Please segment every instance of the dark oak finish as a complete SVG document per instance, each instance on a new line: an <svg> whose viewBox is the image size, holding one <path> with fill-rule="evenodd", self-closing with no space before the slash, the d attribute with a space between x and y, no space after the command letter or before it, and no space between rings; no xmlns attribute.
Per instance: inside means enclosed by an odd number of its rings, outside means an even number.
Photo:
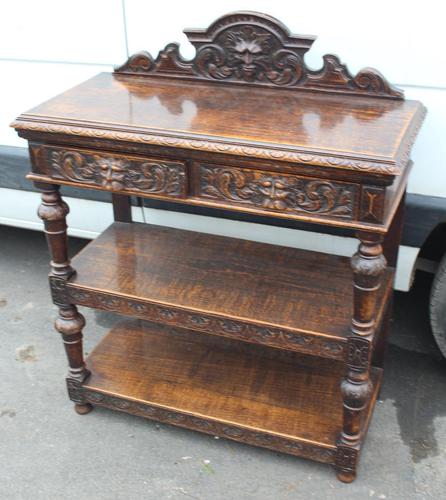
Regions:
<svg viewBox="0 0 446 500"><path fill-rule="evenodd" d="M372 354L372 342L376 326L376 316L375 311L381 285L381 277L386 267L386 261L382 253L382 236L371 233L359 233L358 238L361 242L357 252L352 259L352 267L354 275L353 283L354 287L353 305L354 309L352 318L351 333L348 339L347 372L346 376L341 385L341 391L344 402L344 410L343 429L339 439L337 462L338 477L345 482L352 482L356 476L357 463L362 436L362 424L373 390L370 374Z"/></svg>
<svg viewBox="0 0 446 500"><path fill-rule="evenodd" d="M421 102L404 100L402 92L391 86L379 72L368 67L353 76L335 55L326 55L322 69L311 71L302 59L315 39L311 36L293 35L278 21L261 13L239 12L218 18L207 30L185 30L197 53L189 62L180 57L177 44L169 44L155 59L146 53L135 54L112 74L103 73L19 116L12 125L29 143L32 171L28 176L43 193L39 215L43 218L52 259L50 281L53 300L60 310L56 325L64 340L69 365L68 392L79 414L99 405L335 465L340 481L349 482L355 479L359 455L378 392L391 308L393 268L396 264L407 180L411 168L410 151L426 112ZM130 196L286 219L354 231L361 244L352 259L228 238L132 223ZM73 260L76 273L68 260L65 218L69 209L59 196L59 184L111 192L115 223ZM111 331L84 363L82 349L83 318L76 309L77 304L140 318L126 321Z"/></svg>
<svg viewBox="0 0 446 500"><path fill-rule="evenodd" d="M134 142L247 157L306 164L315 164L331 169L341 169L377 173L389 176L400 174L404 168L412 140L411 133L422 121L424 109L419 102L338 95L322 95L266 89L256 89L208 83L179 82L166 79L101 73L101 74L20 116L12 125L26 135L26 131L32 131Z"/></svg>
<svg viewBox="0 0 446 500"><path fill-rule="evenodd" d="M78 413L86 413L92 408L82 396L72 398L72 391L78 388L83 381L89 376L89 372L86 368L83 360L82 337L82 329L85 324L85 319L77 310L76 306L68 300L68 296L57 292L64 289L66 282L75 272L70 263L67 250L66 215L70 212L67 204L62 201L59 191L59 186L53 185L39 184L35 186L42 190L42 201L37 213L44 223L44 229L52 259L49 278L53 301L59 307L59 315L55 322L55 328L61 334L69 363L69 370L66 381L70 397L75 403L75 408Z"/></svg>
<svg viewBox="0 0 446 500"><path fill-rule="evenodd" d="M187 183L186 168L184 162L175 162L158 159L133 157L115 154L106 154L92 150L74 149L68 149L55 147L37 146L31 147L35 155L41 157L42 165L41 174L48 175L54 179L82 184L88 187L101 188L114 193L127 191L138 194L149 194L153 196L176 197L184 197Z"/></svg>
<svg viewBox="0 0 446 500"><path fill-rule="evenodd" d="M303 57L317 37L310 35L292 35L284 25L270 16L253 12L239 12L223 16L217 20L206 30L183 30L187 37L197 50L193 60L187 61L180 56L178 43L168 44L155 60L146 52L141 52L131 56L125 64L115 69L116 73L135 75L148 75L195 80L210 80L216 82L284 88L296 88L322 92L333 92L403 99L403 92L389 84L382 74L371 68L362 69L356 76L352 76L345 65L341 63L337 56L330 54L324 56L324 64L320 71L312 71L305 64Z"/></svg>
<svg viewBox="0 0 446 500"><path fill-rule="evenodd" d="M327 215L333 217L345 219L355 219L359 185L342 182L333 182L328 180L282 173L200 164L195 174L198 179L195 195L201 198L214 200L215 204L227 205L248 205L256 208L260 211L280 211L284 213L301 213L320 216Z"/></svg>

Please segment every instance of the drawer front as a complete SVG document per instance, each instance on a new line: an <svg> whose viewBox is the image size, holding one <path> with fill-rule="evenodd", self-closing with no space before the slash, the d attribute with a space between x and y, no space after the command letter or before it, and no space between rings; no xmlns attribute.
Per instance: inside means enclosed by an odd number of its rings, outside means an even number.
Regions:
<svg viewBox="0 0 446 500"><path fill-rule="evenodd" d="M263 211L294 215L326 216L351 220L356 217L359 194L359 185L355 184L281 173L256 170L245 168L219 166L200 163L196 166L195 175L199 176L196 184L197 196L202 199L211 201L216 204L230 206L244 206Z"/></svg>
<svg viewBox="0 0 446 500"><path fill-rule="evenodd" d="M34 172L48 176L53 179L84 186L98 188L114 192L126 192L144 195L154 195L162 197L178 197L182 198L186 197L187 175L187 168L185 162L134 156L73 148L63 148L52 146L31 145Z"/></svg>

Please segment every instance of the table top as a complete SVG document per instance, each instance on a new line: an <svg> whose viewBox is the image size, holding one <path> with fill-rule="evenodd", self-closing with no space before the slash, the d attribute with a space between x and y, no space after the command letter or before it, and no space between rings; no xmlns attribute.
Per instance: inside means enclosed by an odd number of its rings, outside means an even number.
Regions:
<svg viewBox="0 0 446 500"><path fill-rule="evenodd" d="M157 77L101 73L91 79L36 107L20 116L13 126L20 129L27 126L49 131L152 143L238 154L242 153L279 160L298 161L317 164L325 163L346 168L361 166L366 170L396 175L404 168L414 131L422 121L424 109L420 102L338 94L331 95L299 90L262 88L192 81L171 80Z"/></svg>

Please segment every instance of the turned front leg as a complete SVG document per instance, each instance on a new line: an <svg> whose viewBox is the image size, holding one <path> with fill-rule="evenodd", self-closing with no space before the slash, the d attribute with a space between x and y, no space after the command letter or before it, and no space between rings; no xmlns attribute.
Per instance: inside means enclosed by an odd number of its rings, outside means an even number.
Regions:
<svg viewBox="0 0 446 500"><path fill-rule="evenodd" d="M337 463L338 477L342 482L351 482L355 479L358 460L361 432L365 414L373 390L370 378L372 343L375 327L377 296L386 262L381 245L382 238L379 234L359 232L357 236L360 241L358 252L352 257L353 281L353 294L354 300L351 333L348 339L348 348L347 371L346 376L341 385L341 391L343 399L343 428L338 445Z"/></svg>
<svg viewBox="0 0 446 500"><path fill-rule="evenodd" d="M69 370L66 380L70 399L75 402L75 408L78 413L83 414L91 410L91 406L85 400L80 389L83 381L89 376L89 372L86 368L83 357L82 336L82 329L85 324L85 319L77 310L76 306L69 303L66 293L66 282L75 272L71 266L68 256L68 249L66 217L69 211L67 204L62 200L59 190L59 186L41 183L36 183L36 187L42 191L42 201L37 213L44 223L44 228L51 257L51 270L49 276L50 285L53 301L59 307L59 315L55 323L55 327L62 336L68 360Z"/></svg>

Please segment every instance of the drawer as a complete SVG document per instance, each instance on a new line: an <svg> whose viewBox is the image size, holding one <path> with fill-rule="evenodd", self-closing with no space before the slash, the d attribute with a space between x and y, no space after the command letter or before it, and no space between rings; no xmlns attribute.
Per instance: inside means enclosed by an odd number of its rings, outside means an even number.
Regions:
<svg viewBox="0 0 446 500"><path fill-rule="evenodd" d="M187 189L187 167L185 162L155 158L142 157L76 148L66 148L54 146L29 145L33 160L33 169L34 173L45 175L64 184L73 184L116 192L123 192L164 197L170 197L185 198Z"/></svg>
<svg viewBox="0 0 446 500"><path fill-rule="evenodd" d="M259 211L281 213L288 216L296 215L326 216L351 220L356 218L360 187L356 184L297 175L244 168L222 166L200 163L195 163L194 168L194 176L198 179L195 183L196 196L201 199L211 201L214 205L247 207Z"/></svg>

